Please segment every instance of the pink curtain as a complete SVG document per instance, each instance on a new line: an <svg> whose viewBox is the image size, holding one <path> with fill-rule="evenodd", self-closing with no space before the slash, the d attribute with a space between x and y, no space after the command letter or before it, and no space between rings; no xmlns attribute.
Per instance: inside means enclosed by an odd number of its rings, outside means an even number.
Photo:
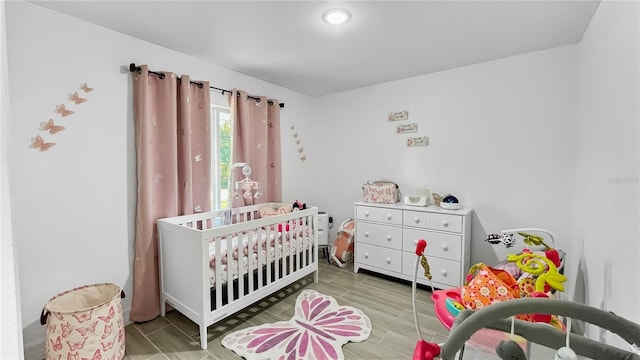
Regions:
<svg viewBox="0 0 640 360"><path fill-rule="evenodd" d="M211 158L209 82L191 83L189 77L184 75L179 78L173 73L163 72L164 77L148 73L147 65L142 65L139 72L133 72L133 91L136 140L138 188L132 307L129 319L136 322L152 320L160 314L158 251L157 219L203 211L210 211L211 206L210 195L211 179L210 156Z"/></svg>
<svg viewBox="0 0 640 360"><path fill-rule="evenodd" d="M232 198L232 206L234 207L269 202L282 202L281 166L280 109L278 101L262 97L250 98L245 91L231 90L229 101L232 120L234 125L233 138L232 163L244 162L250 166L252 171L250 176L251 180L258 182L260 195L258 198L254 198L240 196ZM241 171L237 169L232 169L232 173L230 186L235 187L235 182L245 178Z"/></svg>

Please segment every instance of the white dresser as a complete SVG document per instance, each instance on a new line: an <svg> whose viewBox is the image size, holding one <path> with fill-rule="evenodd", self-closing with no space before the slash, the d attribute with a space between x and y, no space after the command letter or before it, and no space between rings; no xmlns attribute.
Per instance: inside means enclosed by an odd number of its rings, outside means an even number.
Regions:
<svg viewBox="0 0 640 360"><path fill-rule="evenodd" d="M383 204L356 202L355 207L356 230L354 256L354 272L364 269L411 281L415 270L416 255L415 250L418 240L423 239L427 241L426 255L433 278L431 282L426 279L422 267L418 268L418 282L422 284L431 284L436 288L443 289L461 286L470 266L470 241L472 210L467 208L456 210L446 210L434 205L423 207L408 206L401 203L391 204Z"/></svg>

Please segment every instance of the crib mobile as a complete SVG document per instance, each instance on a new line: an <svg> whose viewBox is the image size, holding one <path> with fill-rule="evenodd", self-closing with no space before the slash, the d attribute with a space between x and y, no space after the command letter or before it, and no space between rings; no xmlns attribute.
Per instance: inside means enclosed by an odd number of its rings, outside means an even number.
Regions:
<svg viewBox="0 0 640 360"><path fill-rule="evenodd" d="M236 163L232 165L231 170L236 169L234 168L242 167L242 173L245 177L244 179L235 182L235 191L233 195L236 199L242 198L246 200L252 200L253 198L257 199L261 196L261 192L259 190L259 183L250 179L249 176L252 171L250 166L246 163Z"/></svg>

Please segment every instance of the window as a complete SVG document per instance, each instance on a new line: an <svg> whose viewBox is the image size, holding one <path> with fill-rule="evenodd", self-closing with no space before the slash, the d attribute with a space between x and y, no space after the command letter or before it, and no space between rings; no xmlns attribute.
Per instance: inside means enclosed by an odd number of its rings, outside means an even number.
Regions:
<svg viewBox="0 0 640 360"><path fill-rule="evenodd" d="M227 209L229 198L229 171L231 163L231 120L229 108L219 105L211 104L211 125L210 127L212 143L212 176L211 205L213 210Z"/></svg>

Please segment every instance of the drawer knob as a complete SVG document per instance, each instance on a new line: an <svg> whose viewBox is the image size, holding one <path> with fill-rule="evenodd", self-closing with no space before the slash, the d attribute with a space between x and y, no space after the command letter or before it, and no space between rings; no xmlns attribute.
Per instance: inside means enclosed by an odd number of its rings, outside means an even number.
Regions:
<svg viewBox="0 0 640 360"><path fill-rule="evenodd" d="M392 240L392 236L390 235L388 235L387 238L388 241L391 241Z"/></svg>
<svg viewBox="0 0 640 360"><path fill-rule="evenodd" d="M446 277L447 275L447 271L444 269L442 269L441 272L442 276Z"/></svg>
<svg viewBox="0 0 640 360"><path fill-rule="evenodd" d="M443 220L442 223L443 227L448 227L449 224L447 220Z"/></svg>
<svg viewBox="0 0 640 360"><path fill-rule="evenodd" d="M367 231L365 231L365 237L369 237L369 232Z"/></svg>
<svg viewBox="0 0 640 360"><path fill-rule="evenodd" d="M444 251L448 251L448 246L446 244L442 244L442 250Z"/></svg>
<svg viewBox="0 0 640 360"><path fill-rule="evenodd" d="M368 259L369 257L369 255L366 251L364 255L365 259Z"/></svg>
<svg viewBox="0 0 640 360"><path fill-rule="evenodd" d="M387 214L387 220L391 220L392 218L391 214Z"/></svg>
<svg viewBox="0 0 640 360"><path fill-rule="evenodd" d="M388 257L386 259L387 264L390 264L391 263L391 259L392 258Z"/></svg>
<svg viewBox="0 0 640 360"><path fill-rule="evenodd" d="M369 213L367 210L365 213L365 217L369 217Z"/></svg>
<svg viewBox="0 0 640 360"><path fill-rule="evenodd" d="M414 220L414 221L417 225L420 221L420 218L419 217L415 217Z"/></svg>

